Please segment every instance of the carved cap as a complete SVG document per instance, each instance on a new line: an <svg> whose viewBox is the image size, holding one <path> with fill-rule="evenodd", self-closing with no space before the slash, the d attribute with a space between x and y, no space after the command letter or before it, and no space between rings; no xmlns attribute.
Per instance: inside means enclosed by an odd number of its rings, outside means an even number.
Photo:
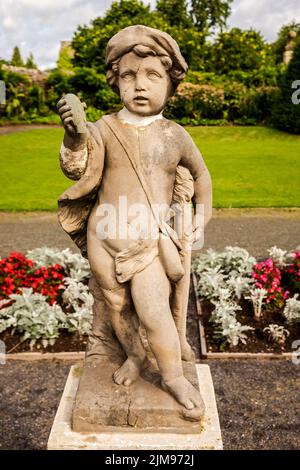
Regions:
<svg viewBox="0 0 300 470"><path fill-rule="evenodd" d="M185 73L188 68L187 64L181 53L177 42L168 34L159 30L142 25L135 25L124 28L110 39L107 45L106 54L106 64L108 68L116 60L120 57L129 52L137 45L143 45L151 48L158 56L167 55L171 58L174 66L180 69Z"/></svg>

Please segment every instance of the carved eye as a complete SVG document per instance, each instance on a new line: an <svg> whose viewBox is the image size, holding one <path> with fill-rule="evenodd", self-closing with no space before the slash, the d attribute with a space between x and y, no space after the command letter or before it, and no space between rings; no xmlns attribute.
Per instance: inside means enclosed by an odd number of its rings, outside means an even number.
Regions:
<svg viewBox="0 0 300 470"><path fill-rule="evenodd" d="M152 71L148 73L148 78L152 80L154 79L158 79L162 77L161 76L158 72Z"/></svg>
<svg viewBox="0 0 300 470"><path fill-rule="evenodd" d="M121 74L121 78L124 80L131 80L134 76L133 72L123 72L125 73Z"/></svg>

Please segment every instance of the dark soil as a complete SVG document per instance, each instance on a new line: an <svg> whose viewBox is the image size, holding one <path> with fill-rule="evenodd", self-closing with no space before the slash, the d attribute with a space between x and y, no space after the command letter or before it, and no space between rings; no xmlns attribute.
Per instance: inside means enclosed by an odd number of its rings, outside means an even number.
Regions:
<svg viewBox="0 0 300 470"><path fill-rule="evenodd" d="M209 360L209 364L214 384L224 446L225 449L300 449L300 367L287 360L270 361L240 360ZM53 421L70 367L71 362L50 361L34 362L10 361L0 367L0 449L35 449L45 449Z"/></svg>
<svg viewBox="0 0 300 470"><path fill-rule="evenodd" d="M211 316L214 306L208 301L201 302L203 326L204 326L207 349L208 352L217 352L224 351L228 352L267 353L273 353L292 352L292 342L300 339L300 325L296 324L292 326L287 324L284 318L280 312L264 312L262 318L258 321L254 319L252 308L246 303L242 305L243 310L237 313L237 319L242 325L246 325L254 328L254 331L246 331L247 339L246 345L240 342L237 346L231 346L220 339L215 338L216 325L210 321ZM281 325L291 333L286 340L285 344L281 345L269 340L263 329L271 324L271 323Z"/></svg>
<svg viewBox="0 0 300 470"><path fill-rule="evenodd" d="M36 352L60 352L83 351L85 350L87 341L87 336L82 336L77 333L70 333L62 331L59 337L53 346L48 345L47 348L43 348L40 343L35 344L31 350L30 347L30 340L22 341L22 335L17 333L12 335L10 331L6 331L0 334L0 340L4 341L6 348L6 354L12 353L29 352L27 351Z"/></svg>

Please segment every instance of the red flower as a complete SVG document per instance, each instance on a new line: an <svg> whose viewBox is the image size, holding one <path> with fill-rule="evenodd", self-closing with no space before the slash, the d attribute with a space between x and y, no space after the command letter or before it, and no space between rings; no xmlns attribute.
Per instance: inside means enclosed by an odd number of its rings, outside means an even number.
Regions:
<svg viewBox="0 0 300 470"><path fill-rule="evenodd" d="M63 268L58 264L49 267L34 268L34 262L26 258L23 254L14 252L8 257L0 260L0 299L7 299L11 293L20 293L20 288L25 287L31 287L34 292L39 292L46 296L49 303L53 304L53 302L61 301L61 297L64 287L62 281L66 275Z"/></svg>
<svg viewBox="0 0 300 470"><path fill-rule="evenodd" d="M283 308L286 299L300 288L300 252L296 252L292 254L293 262L289 265L278 268L272 259L270 258L265 261L259 262L253 268L252 276L256 281L256 287L266 289L267 293L267 303L271 303L276 308Z"/></svg>

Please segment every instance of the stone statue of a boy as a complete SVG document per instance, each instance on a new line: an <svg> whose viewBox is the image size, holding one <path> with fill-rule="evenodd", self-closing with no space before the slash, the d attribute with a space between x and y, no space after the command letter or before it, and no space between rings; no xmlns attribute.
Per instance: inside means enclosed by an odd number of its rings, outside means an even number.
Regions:
<svg viewBox="0 0 300 470"><path fill-rule="evenodd" d="M200 394L183 375L181 356L189 355L185 335L179 333L170 302L170 292L185 273L179 262L180 241L175 241L174 232L165 221L158 221L158 237L150 236L148 221L153 218L153 203L168 209L174 200L179 199L190 201L194 192L193 202L203 208L205 225L211 217L211 180L203 159L188 133L180 126L162 116L163 109L187 71L187 66L176 42L167 34L155 29L140 25L135 25L122 30L108 41L106 60L108 83L118 92L124 105L120 112L102 118L94 124L88 123L85 133L79 134L73 121L72 110L63 98L57 105L65 130L65 134L61 152L61 166L66 176L79 181L61 196L59 202L61 223L89 260L92 272L101 290L110 314L110 321L127 357L124 363L114 374L114 382L128 386L137 379L146 357L145 349L132 318L135 314L146 331L149 346L156 359L162 379L162 385L182 406L187 419L201 419L204 412L204 405ZM104 227L107 216L103 208L113 207L116 213L121 213L125 197L127 207L143 207L145 222L136 238L135 213L128 210L127 234L119 228L105 232ZM197 239L201 233L199 226L194 233Z"/></svg>

